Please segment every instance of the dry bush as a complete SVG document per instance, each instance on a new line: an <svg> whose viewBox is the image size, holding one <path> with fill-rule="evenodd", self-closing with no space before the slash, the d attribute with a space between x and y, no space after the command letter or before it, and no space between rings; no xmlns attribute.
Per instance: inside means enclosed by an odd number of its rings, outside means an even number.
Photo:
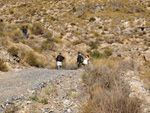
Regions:
<svg viewBox="0 0 150 113"><path fill-rule="evenodd" d="M116 86L120 85L119 79L120 79L119 75L118 74L117 75L118 71L117 69L110 69L114 67L111 67L111 68L106 65L103 65L103 66L95 68L92 69L91 67L87 69L86 73L87 77L88 78L84 80L85 82L85 84L87 84L91 86L94 86L95 84L101 86L102 88L109 89L113 89L113 87L118 87ZM91 73L88 73L89 72ZM117 83L118 82L118 85Z"/></svg>
<svg viewBox="0 0 150 113"><path fill-rule="evenodd" d="M14 47L10 47L7 51L13 56L18 56L18 49Z"/></svg>
<svg viewBox="0 0 150 113"><path fill-rule="evenodd" d="M0 36L2 36L4 31L5 24L1 22L0 23Z"/></svg>
<svg viewBox="0 0 150 113"><path fill-rule="evenodd" d="M92 41L90 41L89 44L90 48L93 49L97 49L98 47L96 42Z"/></svg>
<svg viewBox="0 0 150 113"><path fill-rule="evenodd" d="M135 68L136 67L135 64L134 60L130 59L131 60L119 62L119 70L124 71L128 70L132 70L132 72Z"/></svg>
<svg viewBox="0 0 150 113"><path fill-rule="evenodd" d="M53 50L55 46L54 42L52 41L44 41L43 43L42 41L41 48L43 50Z"/></svg>
<svg viewBox="0 0 150 113"><path fill-rule="evenodd" d="M5 47L9 46L8 45L8 40L5 38L1 38L0 42L0 46Z"/></svg>
<svg viewBox="0 0 150 113"><path fill-rule="evenodd" d="M141 113L140 106L140 102L137 98L137 100L132 98L129 98L126 92L114 91L110 92L103 90L102 91L100 90L102 92L99 92L99 89L95 89L95 92L93 98L88 100L88 104L87 105L83 105L80 112L78 113Z"/></svg>
<svg viewBox="0 0 150 113"><path fill-rule="evenodd" d="M89 96L89 100L88 98L87 103L81 103L81 108L79 113L141 113L140 104L141 106L141 101L136 98L130 98L129 95L130 93L129 86L122 80L121 75L122 72L119 67L111 65L107 65L110 63L106 64L103 64L103 66L97 67L88 67L85 71L85 73L82 78L86 88L85 89L85 93L86 91ZM117 65L119 64L117 61Z"/></svg>
<svg viewBox="0 0 150 113"><path fill-rule="evenodd" d="M64 62L63 67L65 69L74 70L78 68L76 63L72 61L68 63Z"/></svg>
<svg viewBox="0 0 150 113"><path fill-rule="evenodd" d="M29 65L37 67L43 67L42 63L39 62L38 58L35 54L34 52L30 52L25 55L25 60Z"/></svg>
<svg viewBox="0 0 150 113"><path fill-rule="evenodd" d="M83 40L76 40L72 42L73 45L77 45L83 43Z"/></svg>
<svg viewBox="0 0 150 113"><path fill-rule="evenodd" d="M143 67L139 70L143 72L143 74L139 76L141 80L142 79L143 80L145 84L144 84L146 89L149 90L150 90L150 71L149 67L150 69L149 65L147 68Z"/></svg>
<svg viewBox="0 0 150 113"><path fill-rule="evenodd" d="M34 35L38 35L43 34L43 28L40 24L36 23L34 23L31 29L31 31Z"/></svg>
<svg viewBox="0 0 150 113"><path fill-rule="evenodd" d="M93 35L95 37L99 37L101 35L97 32L94 32Z"/></svg>
<svg viewBox="0 0 150 113"><path fill-rule="evenodd" d="M104 51L104 55L107 57L111 56L112 54L112 49L108 48L107 47Z"/></svg>
<svg viewBox="0 0 150 113"><path fill-rule="evenodd" d="M3 62L5 61L0 60L0 71L6 72L7 70L8 72L8 68L7 65Z"/></svg>
<svg viewBox="0 0 150 113"><path fill-rule="evenodd" d="M120 61L122 60L115 58L111 57L113 58L111 58L107 59L109 58L97 59L92 59L91 58L90 63L94 65L94 67L100 67L104 65L104 64L111 68L111 67L118 68L120 64Z"/></svg>

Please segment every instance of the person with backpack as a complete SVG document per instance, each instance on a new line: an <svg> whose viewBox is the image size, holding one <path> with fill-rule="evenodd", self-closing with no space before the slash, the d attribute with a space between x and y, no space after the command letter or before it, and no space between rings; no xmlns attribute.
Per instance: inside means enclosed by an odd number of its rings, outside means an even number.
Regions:
<svg viewBox="0 0 150 113"><path fill-rule="evenodd" d="M83 64L84 59L80 52L78 52L77 63L79 68L81 65L82 64Z"/></svg>
<svg viewBox="0 0 150 113"><path fill-rule="evenodd" d="M62 65L62 61L65 59L61 54L60 52L56 59L58 68L58 70L61 70Z"/></svg>
<svg viewBox="0 0 150 113"><path fill-rule="evenodd" d="M22 28L22 32L25 37L28 38L27 33L27 26L25 26Z"/></svg>

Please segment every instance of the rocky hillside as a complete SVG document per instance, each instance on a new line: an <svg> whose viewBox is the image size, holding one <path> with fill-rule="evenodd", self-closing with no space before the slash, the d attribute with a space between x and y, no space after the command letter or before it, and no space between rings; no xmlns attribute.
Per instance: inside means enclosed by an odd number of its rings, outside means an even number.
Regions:
<svg viewBox="0 0 150 113"><path fill-rule="evenodd" d="M99 113L99 111L108 113L111 111L115 113L120 113L124 112L133 113L133 112L138 113L149 112L149 104L150 76L149 78L150 70L150 23L150 0L90 0L21 0L23 1L15 0L0 0L0 59L0 70L2 71L15 70L35 67L56 68L55 58L60 51L65 58L63 65L63 69L76 69L76 62L77 52L80 51L84 56L88 54L90 55L90 67L85 68L85 72L81 77L76 74L72 76L62 75L58 79L47 86L31 93L27 99L19 101L6 110L22 112L23 111L30 112L34 111L46 113L47 112L75 112L75 113L81 109L81 113ZM23 27L27 27L28 32L27 37L23 35L22 31ZM83 102L77 99L77 94L85 94L78 97L85 97ZM76 106L79 104L80 102L80 106Z"/></svg>
<svg viewBox="0 0 150 113"><path fill-rule="evenodd" d="M150 21L149 17L150 11L150 2L145 0L146 1L134 0L129 1L121 0L112 1L102 0L92 0L94 1L86 0L76 0L78 1L70 0L25 0L21 1L15 0L4 0L6 1L1 0L0 9L0 18L1 22L0 29L0 47L1 45L0 58L6 63L9 70L23 68L33 66L40 67L55 68L55 58L58 52L62 52L66 59L64 68L75 68L76 56L78 51L81 51L83 55L90 54L93 58L95 54L103 54L105 50L108 56L112 55L115 57L119 57L124 58L128 56L138 58L137 60L141 61L140 56L149 54L149 49L150 41L149 43L150 29ZM26 25L28 29L28 39L24 37L21 30ZM29 61L34 54L34 62Z"/></svg>

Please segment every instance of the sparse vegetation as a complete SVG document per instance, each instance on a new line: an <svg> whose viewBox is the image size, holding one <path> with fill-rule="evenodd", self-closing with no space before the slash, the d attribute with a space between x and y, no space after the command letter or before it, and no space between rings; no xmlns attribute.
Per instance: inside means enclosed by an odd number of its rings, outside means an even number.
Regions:
<svg viewBox="0 0 150 113"><path fill-rule="evenodd" d="M98 47L96 42L92 41L90 41L89 44L90 48L93 49L97 49Z"/></svg>
<svg viewBox="0 0 150 113"><path fill-rule="evenodd" d="M44 98L40 100L40 103L47 104L48 104L48 99L46 98Z"/></svg>
<svg viewBox="0 0 150 113"><path fill-rule="evenodd" d="M31 29L31 32L36 35L40 35L43 34L43 27L40 25L42 24L34 23Z"/></svg>
<svg viewBox="0 0 150 113"><path fill-rule="evenodd" d="M42 67L42 64L38 61L38 57L33 53L35 52L28 52L25 56L25 60L29 65L37 67Z"/></svg>
<svg viewBox="0 0 150 113"><path fill-rule="evenodd" d="M90 56L94 58L102 58L103 56L103 54L96 50L92 52L90 52Z"/></svg>
<svg viewBox="0 0 150 113"><path fill-rule="evenodd" d="M73 45L77 45L83 42L82 40L76 40L72 42Z"/></svg>
<svg viewBox="0 0 150 113"><path fill-rule="evenodd" d="M106 58L112 55L112 50L110 48L106 48L103 53L98 52L100 51L95 50L91 52L90 51L90 56L94 58Z"/></svg>
<svg viewBox="0 0 150 113"><path fill-rule="evenodd" d="M36 101L37 103L38 99L37 95L33 95L35 96L30 97L30 100Z"/></svg>
<svg viewBox="0 0 150 113"><path fill-rule="evenodd" d="M5 34L3 32L5 25L4 23L0 22L0 35L3 36Z"/></svg>
<svg viewBox="0 0 150 113"><path fill-rule="evenodd" d="M7 70L8 72L8 67L7 66L2 59L1 61L0 59L0 71L6 72Z"/></svg>
<svg viewBox="0 0 150 113"><path fill-rule="evenodd" d="M107 113L120 113L124 112L127 113L131 113L135 112L137 113L141 113L140 105L141 101L136 98L130 98L129 95L129 86L123 82L121 78L120 77L119 73L116 68L116 67L113 66L111 67L107 65L103 64L103 66L95 68L93 67L88 68L86 72L82 78L84 79L83 82L84 82L86 86L86 90L90 96L90 97L88 100L87 104L83 104L82 102L82 106L80 112L81 113L100 113L98 112Z"/></svg>
<svg viewBox="0 0 150 113"><path fill-rule="evenodd" d="M13 56L18 56L18 49L15 47L10 47L7 51Z"/></svg>
<svg viewBox="0 0 150 113"><path fill-rule="evenodd" d="M94 32L93 35L95 37L99 37L99 33L98 32Z"/></svg>
<svg viewBox="0 0 150 113"><path fill-rule="evenodd" d="M112 49L108 48L107 47L104 51L104 55L108 57L112 55Z"/></svg>
<svg viewBox="0 0 150 113"><path fill-rule="evenodd" d="M149 61L142 64L143 61L139 58L143 54L148 54L150 44L149 35L150 31L148 30L150 26L149 17L150 11L148 7L150 3L145 1L131 0L128 1L124 0L77 0L78 1L70 0L71 1L65 0L25 0L21 1L15 0L2 0L0 6L1 11L0 14L2 19L0 19L0 38L1 50L4 50L4 56L6 50L10 53L12 58L16 60L17 56L21 62L16 63L8 62L6 66L5 60L0 62L0 71L8 71L7 66L13 68L29 68L32 66L39 67L54 68L55 70L56 64L55 58L59 51L67 56L65 62L64 60L62 69L77 69L77 65L75 59L78 50L82 53L90 55L90 65L93 65L99 68L91 67L82 77L86 87L86 92L90 96L86 104L82 103L81 113L136 113L140 113L140 103L138 99L136 100L129 97L129 89L128 85L124 83L120 77L121 72L134 68L133 63L127 64L124 62L118 63L120 59L127 59L128 57L135 58L141 66L146 68L142 77L140 78L150 82L149 71L150 65ZM53 89L47 89L43 94L47 97L35 95L29 99L45 104L48 103L49 96L53 95ZM24 26L28 26L28 34L29 38L25 38L21 30ZM76 89L71 89L68 91L72 92L71 97L75 98L77 95ZM150 83L146 81L148 89ZM144 30L140 29L145 26ZM33 52L26 52L31 51Z"/></svg>
<svg viewBox="0 0 150 113"><path fill-rule="evenodd" d="M52 41L46 41L42 42L41 46L42 50L53 50L54 48L54 42Z"/></svg>

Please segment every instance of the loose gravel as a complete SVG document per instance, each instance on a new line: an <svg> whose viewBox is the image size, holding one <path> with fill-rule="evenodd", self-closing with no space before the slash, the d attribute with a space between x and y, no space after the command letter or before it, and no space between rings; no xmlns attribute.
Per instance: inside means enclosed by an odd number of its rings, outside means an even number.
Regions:
<svg viewBox="0 0 150 113"><path fill-rule="evenodd" d="M7 100L11 98L14 98L23 94L29 90L29 89L33 89L37 87L39 86L37 85L43 85L39 83L42 83L55 80L58 76L63 74L66 75L72 73L76 73L79 71L77 70L58 70L40 69L28 69L24 70L15 72L11 72L1 73L0 76L0 104L1 104Z"/></svg>

